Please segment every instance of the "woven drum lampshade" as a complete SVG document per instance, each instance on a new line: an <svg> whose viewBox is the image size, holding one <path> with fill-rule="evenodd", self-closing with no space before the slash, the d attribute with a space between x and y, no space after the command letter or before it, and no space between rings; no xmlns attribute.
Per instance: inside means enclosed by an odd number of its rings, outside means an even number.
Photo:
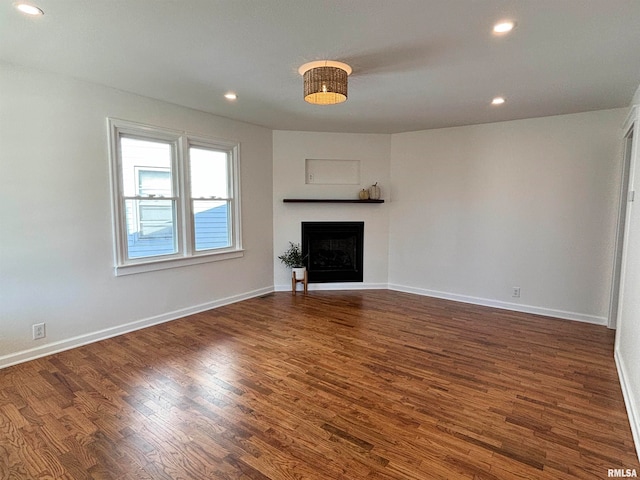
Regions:
<svg viewBox="0 0 640 480"><path fill-rule="evenodd" d="M352 72L351 67L343 63L325 60L321 61L311 62L300 67L299 72L303 76L304 86L304 99L309 103L320 105L328 105L341 103L347 100L347 83L348 75Z"/></svg>

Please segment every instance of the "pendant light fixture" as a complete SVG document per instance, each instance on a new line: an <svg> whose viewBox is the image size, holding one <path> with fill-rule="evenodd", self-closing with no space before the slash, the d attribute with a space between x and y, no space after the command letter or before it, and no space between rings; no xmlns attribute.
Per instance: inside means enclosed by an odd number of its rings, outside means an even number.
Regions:
<svg viewBox="0 0 640 480"><path fill-rule="evenodd" d="M347 100L347 77L351 74L352 70L350 66L344 63L328 60L309 62L301 66L298 71L303 76L304 88L304 98L308 103L320 105L329 105L341 103Z"/></svg>

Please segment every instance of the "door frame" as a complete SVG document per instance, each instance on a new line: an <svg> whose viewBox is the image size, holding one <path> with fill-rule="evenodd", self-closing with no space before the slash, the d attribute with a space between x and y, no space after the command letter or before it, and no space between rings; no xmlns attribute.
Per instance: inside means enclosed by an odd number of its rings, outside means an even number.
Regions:
<svg viewBox="0 0 640 480"><path fill-rule="evenodd" d="M633 177L638 146L640 129L640 123L638 106L634 105L631 109L623 125L622 132L623 152L620 190L618 204L618 215L614 248L614 260L608 320L607 328L616 329L619 312L619 307L622 303L621 294L621 288L623 273L623 263L625 255L626 231L628 219L628 204L634 200L634 192L631 188L630 182Z"/></svg>

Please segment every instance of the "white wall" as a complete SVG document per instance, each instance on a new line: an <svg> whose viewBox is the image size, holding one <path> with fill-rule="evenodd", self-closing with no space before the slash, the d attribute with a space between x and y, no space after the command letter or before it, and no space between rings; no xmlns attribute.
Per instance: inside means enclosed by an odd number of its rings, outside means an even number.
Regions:
<svg viewBox="0 0 640 480"><path fill-rule="evenodd" d="M391 174L394 196L390 208L390 244L389 285L395 289L603 324L608 313L620 163L620 141L617 134L626 109L603 111L392 135ZM512 287L521 287L521 298L512 298Z"/></svg>
<svg viewBox="0 0 640 480"><path fill-rule="evenodd" d="M297 243L301 241L301 221L365 221L363 283L337 284L312 284L310 288L365 288L386 288L388 273L388 204L328 204L283 203L283 198L358 198L358 191L378 181L382 191L382 198L388 202L390 195L389 169L390 135L370 134L350 134L280 131L273 131L273 220L275 257L285 251L289 241ZM361 185L317 185L305 183L305 159L324 159L359 160ZM277 290L291 290L290 271L274 258L275 284Z"/></svg>
<svg viewBox="0 0 640 480"><path fill-rule="evenodd" d="M629 184L629 189L635 192L635 201L627 204L625 238L621 278L620 299L617 323L615 354L619 374L639 459L640 459L640 210L639 206L640 196L640 98L638 93L634 99L637 103L627 122L628 126L634 125L633 143ZM627 129L622 129L622 135L626 135Z"/></svg>
<svg viewBox="0 0 640 480"><path fill-rule="evenodd" d="M269 130L91 84L2 64L0 71L0 190L2 197L0 210L0 367L49 352L192 312L273 289L272 204L272 134ZM123 277L114 277L108 149L106 120L108 116L226 139L238 140L241 144L242 213L245 254L243 258ZM36 341L31 340L31 324L46 321L47 339Z"/></svg>
<svg viewBox="0 0 640 480"><path fill-rule="evenodd" d="M640 105L640 85L639 85L635 93L631 103L631 106L636 105Z"/></svg>

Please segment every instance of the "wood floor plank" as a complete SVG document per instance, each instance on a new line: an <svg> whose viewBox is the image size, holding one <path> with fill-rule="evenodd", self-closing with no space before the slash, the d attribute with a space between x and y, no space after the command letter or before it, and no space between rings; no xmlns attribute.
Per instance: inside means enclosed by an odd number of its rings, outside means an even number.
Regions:
<svg viewBox="0 0 640 480"><path fill-rule="evenodd" d="M343 480L504 479L606 478L609 467L640 470L613 361L613 332L603 327L381 290L342 292L318 291L307 295L271 294L0 370L0 480L25 478L106 479L304 479Z"/></svg>

